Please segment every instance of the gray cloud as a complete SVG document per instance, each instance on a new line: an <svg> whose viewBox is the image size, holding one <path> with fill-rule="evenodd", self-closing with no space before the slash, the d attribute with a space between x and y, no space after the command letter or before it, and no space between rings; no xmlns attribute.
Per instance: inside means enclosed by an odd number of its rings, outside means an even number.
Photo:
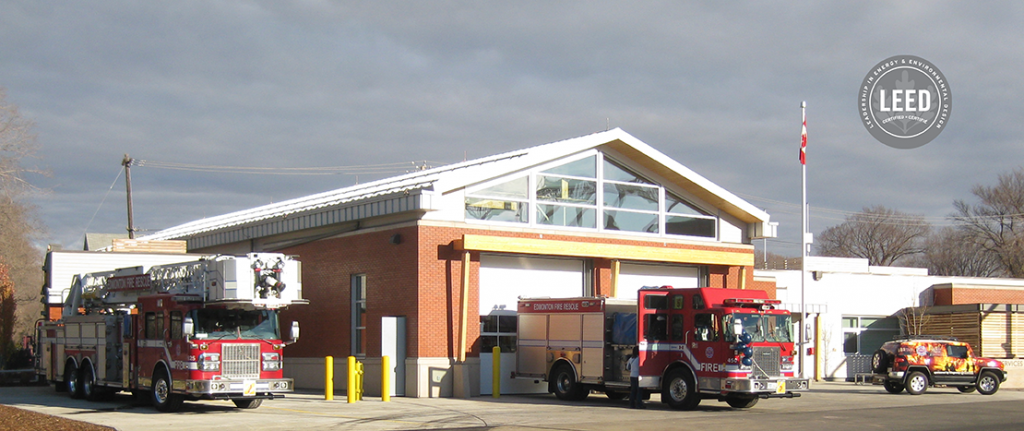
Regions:
<svg viewBox="0 0 1024 431"><path fill-rule="evenodd" d="M1017 167L1022 154L1019 70L1023 65L1020 5L1015 3L877 2L838 3L748 2L734 4L659 2L258 2L40 2L0 1L0 84L36 123L45 162L55 176L36 181L53 192L36 200L53 241L77 247L86 224L110 186L124 152L145 160L213 165L294 167L364 165L422 160L453 162L581 135L619 126L722 186L767 209L783 226L774 251L798 254L800 170L797 158L801 99L809 101L809 199L813 208L855 211L876 203L937 218L947 215L955 198L968 198L972 184L993 182L998 173ZM929 145L910 151L895 150L874 141L858 122L855 105L857 87L871 65L901 52L927 58L943 70L954 90L954 113L948 129ZM172 171L141 166L133 170L137 224L153 229L352 184L356 176L263 176ZM118 232L125 228L123 184L117 183L88 230ZM811 226L818 231L842 218L834 213L815 211ZM362 182L388 175L360 175Z"/></svg>

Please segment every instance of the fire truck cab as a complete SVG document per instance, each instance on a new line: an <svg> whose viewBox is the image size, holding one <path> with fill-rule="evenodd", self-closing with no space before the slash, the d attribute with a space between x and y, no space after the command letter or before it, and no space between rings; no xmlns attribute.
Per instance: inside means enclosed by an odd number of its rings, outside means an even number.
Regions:
<svg viewBox="0 0 1024 431"><path fill-rule="evenodd" d="M622 398L629 391L629 374L624 366L634 348L638 348L642 389L647 392L660 392L662 401L676 409L693 409L705 398L717 399L737 408L752 408L761 398L793 398L808 388L809 380L797 378L794 372L795 347L790 312L776 309L778 301L769 299L764 291L709 288L646 287L639 290L637 301L603 298L521 299L519 305L519 324L516 377L549 381L549 390L562 399L583 399L592 390L603 391L613 398Z"/></svg>

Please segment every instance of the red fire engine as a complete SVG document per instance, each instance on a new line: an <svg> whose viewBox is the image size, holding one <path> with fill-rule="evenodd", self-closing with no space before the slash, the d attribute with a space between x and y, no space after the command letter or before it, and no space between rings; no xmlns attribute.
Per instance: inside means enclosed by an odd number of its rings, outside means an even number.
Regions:
<svg viewBox="0 0 1024 431"><path fill-rule="evenodd" d="M59 320L39 325L37 372L72 397L94 400L119 391L147 394L159 411L176 411L185 399L231 399L238 408L257 408L264 399L282 397L284 393L293 391L293 381L283 377L282 348L298 339L298 322L291 322L291 341L283 343L279 328L278 310L293 304L302 304L299 262L281 254L254 253L244 256L213 256L192 262L129 268L86 274L75 277Z"/></svg>
<svg viewBox="0 0 1024 431"><path fill-rule="evenodd" d="M647 394L660 391L662 401L677 409L694 409L703 398L717 399L737 408L752 408L760 398L793 398L809 388L809 380L797 378L794 371L795 350L790 312L775 308L779 301L769 299L764 291L711 288L666 288L645 287L638 291L638 300L609 299L604 297L520 299L518 306L517 362L514 377L548 381L550 391L561 399L583 399L593 390L605 392L611 398L622 399L629 391L629 375L624 366L635 346L639 351L641 387Z"/></svg>

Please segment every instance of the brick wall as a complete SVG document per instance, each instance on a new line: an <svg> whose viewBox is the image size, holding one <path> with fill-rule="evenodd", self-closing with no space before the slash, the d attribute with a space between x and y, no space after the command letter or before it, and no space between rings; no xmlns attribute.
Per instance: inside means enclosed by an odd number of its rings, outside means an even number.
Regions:
<svg viewBox="0 0 1024 431"><path fill-rule="evenodd" d="M769 298L776 299L776 282L772 281L755 281L751 279L747 281L747 289L756 290L761 290L767 292Z"/></svg>
<svg viewBox="0 0 1024 431"><path fill-rule="evenodd" d="M463 234L470 234L577 242L651 246L700 250L729 251L736 252L734 248L718 247L707 245L667 244L657 241L653 242L545 234L513 232L430 226L420 226L420 257L420 330L424 333L421 338L423 356L457 356L459 313L459 306L461 299L462 255L451 248L451 242L462 238ZM479 356L479 313L479 254L474 252L471 256L471 275L468 302L468 342L469 356ZM611 259L594 259L594 290L596 295L610 295L611 273ZM716 287L739 288L739 267L711 266L712 270L720 272ZM748 287L753 284L753 270L746 272Z"/></svg>
<svg viewBox="0 0 1024 431"><path fill-rule="evenodd" d="M382 316L405 316L407 320L407 357L457 357L462 285L462 253L454 250L451 243L467 234L540 239L540 234L438 226L408 226L397 228L351 234L292 247L281 252L297 255L302 263L304 297L310 301L309 305L291 307L282 314L282 328L288 328L290 320L299 320L303 334L299 342L287 348L286 356L298 357L349 356L350 350L351 295L350 281L353 274L367 274L367 357L380 356L380 322ZM479 253L471 253L467 324L469 356L479 356ZM735 248L699 245L544 234L542 239L579 242L668 247L672 248L737 252ZM711 287L739 288L739 268L710 265ZM610 290L611 260L594 259L594 293L608 295ZM752 270L747 270L747 287L754 287ZM396 233L402 237L401 244L392 244L391 239Z"/></svg>
<svg viewBox="0 0 1024 431"><path fill-rule="evenodd" d="M367 294L367 356L380 356L380 324L382 316L407 316L407 354L411 357L419 355L417 337L418 317L416 288L418 280L416 265L418 244L415 226L363 233L318 241L282 250L286 254L297 255L302 264L303 294L309 305L291 307L281 314L282 327L287 328L292 320L300 321L302 335L299 342L287 348L286 357L322 357L328 355L345 358L351 354L351 277L356 274L366 274ZM396 234L401 236L400 244L391 244L391 237Z"/></svg>
<svg viewBox="0 0 1024 431"><path fill-rule="evenodd" d="M960 288L953 286L952 288L934 289L933 298L935 305L985 304L1024 304L1024 290L1016 290L992 288L993 289L967 288Z"/></svg>

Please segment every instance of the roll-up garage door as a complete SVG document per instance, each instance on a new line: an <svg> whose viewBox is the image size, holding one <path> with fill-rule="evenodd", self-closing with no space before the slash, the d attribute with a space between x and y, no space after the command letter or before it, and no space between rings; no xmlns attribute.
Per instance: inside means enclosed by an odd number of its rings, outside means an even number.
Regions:
<svg viewBox="0 0 1024 431"><path fill-rule="evenodd" d="M479 290L479 312L481 317L480 394L492 394L492 346L498 345L502 349L500 366L501 392L506 394L523 393L546 393L547 383L535 383L531 380L512 379L510 375L515 368L516 309L519 297L577 297L585 295L585 262L580 259L566 259L523 256L482 254L480 263Z"/></svg>
<svg viewBox="0 0 1024 431"><path fill-rule="evenodd" d="M700 275L700 270L699 266L663 265L632 263L621 263L620 267L616 297L626 299L636 299L638 290L644 286L663 286L668 285L676 288L699 287Z"/></svg>
<svg viewBox="0 0 1024 431"><path fill-rule="evenodd" d="M584 295L584 261L579 259L566 259L483 254L481 258L480 273L480 315L486 315L495 310L515 310L519 297L578 297Z"/></svg>

